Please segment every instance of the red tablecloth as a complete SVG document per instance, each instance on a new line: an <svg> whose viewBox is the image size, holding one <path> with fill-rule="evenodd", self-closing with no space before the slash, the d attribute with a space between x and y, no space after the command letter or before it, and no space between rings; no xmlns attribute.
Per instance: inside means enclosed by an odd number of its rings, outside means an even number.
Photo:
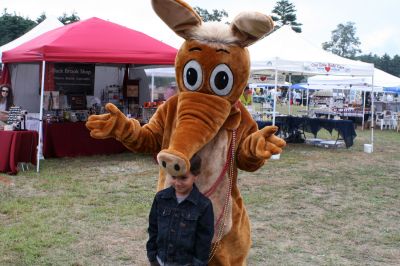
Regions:
<svg viewBox="0 0 400 266"><path fill-rule="evenodd" d="M20 162L30 162L36 165L36 158L38 138L38 133L35 131L0 131L0 172L3 172L11 174L15 174L18 172L17 165Z"/></svg>
<svg viewBox="0 0 400 266"><path fill-rule="evenodd" d="M114 139L107 139L101 140L90 137L89 131L85 126L84 122L66 122L62 123L44 123L44 132L43 155L45 158L56 157L67 157L86 156L104 154L114 154L123 152L128 150L120 142Z"/></svg>

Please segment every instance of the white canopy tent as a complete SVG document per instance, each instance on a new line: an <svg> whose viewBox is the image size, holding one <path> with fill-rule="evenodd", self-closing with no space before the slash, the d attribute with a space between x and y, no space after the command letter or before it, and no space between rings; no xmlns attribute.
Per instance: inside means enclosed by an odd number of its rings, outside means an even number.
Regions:
<svg viewBox="0 0 400 266"><path fill-rule="evenodd" d="M347 84L322 84L304 83L300 83L291 86L292 89L305 90L309 89L310 90L345 90L366 91L370 91L373 89L369 86L355 84L357 85ZM383 87L375 86L374 87L374 92L384 92Z"/></svg>
<svg viewBox="0 0 400 266"><path fill-rule="evenodd" d="M152 103L154 99L153 97L155 86L155 77L171 77L169 78L175 77L175 68L173 67L167 67L161 68L163 67L159 68L153 68L145 69L145 71L146 75L151 77L151 99Z"/></svg>
<svg viewBox="0 0 400 266"><path fill-rule="evenodd" d="M23 35L16 39L0 47L0 61L1 63L2 52L5 51L10 50L44 33L57 28L64 26L64 24L60 22L57 18L53 17L48 17L32 29Z"/></svg>
<svg viewBox="0 0 400 266"><path fill-rule="evenodd" d="M393 87L400 86L400 78L387 73L379 69L375 68L373 77L358 77L334 76L318 75L311 77L309 77L307 82L311 86L349 86L353 87L361 86L362 90L364 93L364 98L363 109L365 109L365 92L374 90L374 92L384 92L383 87ZM364 118L363 123L364 125Z"/></svg>
<svg viewBox="0 0 400 266"><path fill-rule="evenodd" d="M319 75L317 74L344 76L355 76L372 77L373 82L374 65L344 58L325 51L321 48L316 47L300 36L302 35L293 31L290 26L284 26L253 45L249 47L252 73L275 72L275 77L280 73L285 73L290 75L294 74L303 75ZM274 104L273 114L273 124L275 124L275 118L276 104ZM371 145L373 145L373 128L371 131ZM277 101L274 97L274 103Z"/></svg>
<svg viewBox="0 0 400 266"><path fill-rule="evenodd" d="M372 76L374 69L373 64L366 63L359 61L352 60L335 55L315 46L303 38L300 34L293 31L290 26L284 26L253 45L249 47L251 62L251 70L256 73L268 70L294 74L309 75L314 75L323 74L345 76Z"/></svg>
<svg viewBox="0 0 400 266"><path fill-rule="evenodd" d="M308 84L313 85L362 85L366 87L372 87L372 77L336 76L317 75L308 78ZM395 87L400 86L400 78L387 73L379 69L375 68L373 78L373 83L374 87Z"/></svg>

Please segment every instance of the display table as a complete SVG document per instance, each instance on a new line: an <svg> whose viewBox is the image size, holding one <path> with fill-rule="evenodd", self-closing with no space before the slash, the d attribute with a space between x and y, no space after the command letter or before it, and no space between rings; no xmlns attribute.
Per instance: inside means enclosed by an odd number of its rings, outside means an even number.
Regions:
<svg viewBox="0 0 400 266"><path fill-rule="evenodd" d="M344 141L347 148L351 147L356 136L357 136L354 127L353 121L349 120L320 119L320 118L297 117L293 116L276 116L276 123L279 127L281 131L289 135L299 130L303 132L307 132L311 133L316 137L319 130L323 128L331 133L335 129L338 133L338 140L340 136ZM260 129L264 123L257 121Z"/></svg>
<svg viewBox="0 0 400 266"><path fill-rule="evenodd" d="M114 139L95 139L91 137L89 131L85 126L85 122L65 122L63 123L44 123L44 131L43 154L44 158L59 157L68 157L85 156L120 153L128 150L122 143Z"/></svg>
<svg viewBox="0 0 400 266"><path fill-rule="evenodd" d="M36 158L38 139L38 133L35 131L0 131L0 172L11 174L17 174L18 170L17 166L19 162L27 163L31 163L36 165Z"/></svg>

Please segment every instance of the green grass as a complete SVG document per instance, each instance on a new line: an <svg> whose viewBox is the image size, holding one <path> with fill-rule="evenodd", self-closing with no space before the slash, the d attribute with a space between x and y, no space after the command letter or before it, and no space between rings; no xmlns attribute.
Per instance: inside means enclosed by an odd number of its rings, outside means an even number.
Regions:
<svg viewBox="0 0 400 266"><path fill-rule="evenodd" d="M369 154L363 153L363 143L369 143L370 131L358 131L354 146L349 149L326 149L300 144L290 144L285 148L280 160L271 160L258 171L251 173L240 171L239 176L239 186L251 219L253 243L248 260L248 265L398 265L400 258L400 132L375 130L375 153ZM151 156L126 153L120 155L41 160L41 171L39 175L33 170L20 173L16 176L7 176L15 185L9 186L0 182L0 265L147 265L145 251L147 218L157 182L158 169ZM321 131L322 138L331 138L330 133Z"/></svg>

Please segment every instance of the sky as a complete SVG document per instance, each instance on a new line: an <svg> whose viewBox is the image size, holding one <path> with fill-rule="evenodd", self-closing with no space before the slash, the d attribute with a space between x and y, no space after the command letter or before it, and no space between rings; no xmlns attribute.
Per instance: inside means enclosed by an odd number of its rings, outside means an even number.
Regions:
<svg viewBox="0 0 400 266"><path fill-rule="evenodd" d="M340 23L344 24L349 21L354 22L357 30L356 35L361 43L362 54L372 53L381 56L386 53L392 57L400 54L400 21L399 17L400 7L400 0L337 0L333 1L319 0L288 0L296 7L297 22L302 23L302 37L320 48L322 43L331 40L331 33ZM37 0L33 1L25 0L0 0L0 6L1 14L6 7L8 12L35 20L44 12L49 16L59 17L64 13L70 14L75 11L82 20L92 17L96 17L116 23L142 32L177 48L183 43L183 39L175 35L157 16L152 9L150 0ZM231 21L240 11L256 11L270 15L277 1L267 0L185 0L189 5L200 7L209 11L216 9L225 9L229 15L227 21Z"/></svg>

